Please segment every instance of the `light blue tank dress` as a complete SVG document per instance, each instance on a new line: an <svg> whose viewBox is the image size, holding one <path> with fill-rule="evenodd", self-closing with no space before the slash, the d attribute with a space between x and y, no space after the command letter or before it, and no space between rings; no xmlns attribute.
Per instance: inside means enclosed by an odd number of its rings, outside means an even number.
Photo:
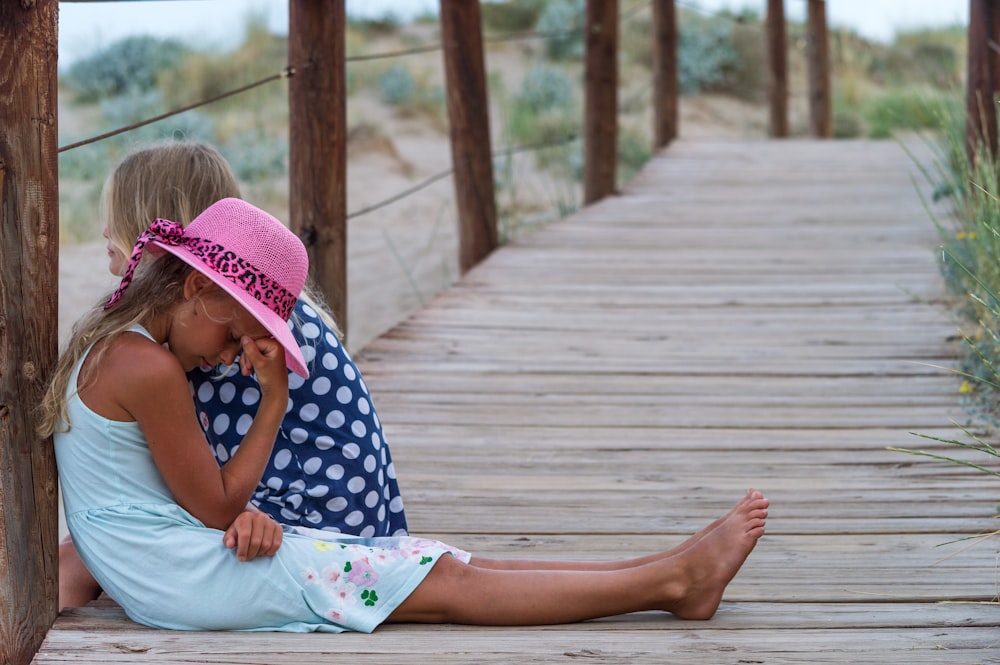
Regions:
<svg viewBox="0 0 1000 665"><path fill-rule="evenodd" d="M241 563L222 543L223 531L208 528L177 504L158 472L138 423L107 420L89 409L75 392L80 363L71 376L68 403L71 430L55 434L55 448L67 523L77 551L102 588L136 622L159 628L186 630L253 630L299 632L373 631L422 581L439 558L447 553L468 563L470 554L437 541L408 537L361 538L301 527L288 527L277 555Z"/></svg>

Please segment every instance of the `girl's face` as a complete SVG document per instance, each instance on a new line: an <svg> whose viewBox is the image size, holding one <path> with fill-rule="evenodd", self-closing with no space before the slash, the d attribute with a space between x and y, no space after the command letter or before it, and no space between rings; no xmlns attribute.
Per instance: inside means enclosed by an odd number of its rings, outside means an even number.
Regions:
<svg viewBox="0 0 1000 665"><path fill-rule="evenodd" d="M110 239L109 229L106 224L102 231L102 236L107 240L106 245L106 251L109 258L109 271L113 274L119 276L123 275L129 258L118 249Z"/></svg>
<svg viewBox="0 0 1000 665"><path fill-rule="evenodd" d="M166 341L171 351L180 361L185 371L190 371L197 367L208 369L220 364L230 365L234 363L241 349L241 338L245 336L255 339L270 337L270 333L248 312L231 297L220 292L196 295L178 306Z"/></svg>

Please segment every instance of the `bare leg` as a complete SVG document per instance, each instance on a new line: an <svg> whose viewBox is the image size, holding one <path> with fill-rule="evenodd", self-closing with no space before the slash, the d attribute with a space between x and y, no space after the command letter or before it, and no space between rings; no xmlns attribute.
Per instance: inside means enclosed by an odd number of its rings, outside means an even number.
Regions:
<svg viewBox="0 0 1000 665"><path fill-rule="evenodd" d="M516 559L494 559L474 556L469 564L473 566L496 570L563 570L602 571L620 570L643 565L679 554L692 546L712 531L743 505L749 502L764 499L764 517L766 518L767 501L759 491L751 489L730 512L717 519L676 547L662 552L625 560L587 562L589 561L567 561Z"/></svg>
<svg viewBox="0 0 1000 665"><path fill-rule="evenodd" d="M388 618L392 622L454 623L480 625L536 625L573 622L600 617L653 609L665 610L685 619L707 619L714 615L727 585L736 574L764 531L766 499L743 501L712 530L678 554L626 569L606 571L556 570L493 570L464 564L450 557L442 557L421 584Z"/></svg>
<svg viewBox="0 0 1000 665"><path fill-rule="evenodd" d="M81 607L96 599L101 593L100 587L80 558L71 539L67 537L60 543L59 550L58 598L60 611L66 608Z"/></svg>

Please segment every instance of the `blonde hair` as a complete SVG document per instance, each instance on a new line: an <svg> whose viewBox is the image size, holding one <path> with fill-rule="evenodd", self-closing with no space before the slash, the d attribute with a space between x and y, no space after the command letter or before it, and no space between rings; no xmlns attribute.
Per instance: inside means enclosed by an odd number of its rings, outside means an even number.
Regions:
<svg viewBox="0 0 1000 665"><path fill-rule="evenodd" d="M37 430L40 436L47 437L61 427L69 428L67 407L69 380L77 363L92 344L104 338L112 339L125 332L135 324L148 323L183 300L184 279L194 268L170 254L148 261L144 260L137 269L132 283L113 308L105 310L104 305L110 293L90 309L74 326L67 347L61 355L41 404L41 415ZM110 345L106 343L98 349L92 366L98 368L100 357ZM96 380L96 373L88 373L83 387ZM79 382L73 393L80 391Z"/></svg>
<svg viewBox="0 0 1000 665"><path fill-rule="evenodd" d="M201 212L222 198L241 198L237 179L230 165L217 149L208 144L192 141L169 141L139 149L123 159L106 181L101 199L101 217L107 227L109 240L128 258L136 239L156 217L164 218L186 226ZM308 282L299 297L302 302L312 308L328 327L341 339L343 335L322 294L314 284ZM302 324L293 313L292 324L299 328Z"/></svg>
<svg viewBox="0 0 1000 665"><path fill-rule="evenodd" d="M154 145L135 151L122 160L105 182L101 198L100 213L110 240L127 258L130 254L137 237L157 218L165 218L185 226L210 205L223 198L241 198L239 186L235 175L225 158L213 147L204 143L184 141L172 141Z"/></svg>

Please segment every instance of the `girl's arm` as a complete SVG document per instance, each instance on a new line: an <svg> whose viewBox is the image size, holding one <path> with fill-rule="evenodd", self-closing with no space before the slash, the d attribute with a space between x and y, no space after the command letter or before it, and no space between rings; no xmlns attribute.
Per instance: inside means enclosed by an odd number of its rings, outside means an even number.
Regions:
<svg viewBox="0 0 1000 665"><path fill-rule="evenodd" d="M209 527L226 530L244 509L263 474L287 406L287 373L283 350L273 339L242 340L244 361L256 370L261 389L261 399L256 417L233 457L220 469L207 443L198 421L185 372L175 356L156 343L137 335L126 334L119 338L102 360L98 382L101 387L110 386L118 403L137 421L146 438L155 463L177 503Z"/></svg>

